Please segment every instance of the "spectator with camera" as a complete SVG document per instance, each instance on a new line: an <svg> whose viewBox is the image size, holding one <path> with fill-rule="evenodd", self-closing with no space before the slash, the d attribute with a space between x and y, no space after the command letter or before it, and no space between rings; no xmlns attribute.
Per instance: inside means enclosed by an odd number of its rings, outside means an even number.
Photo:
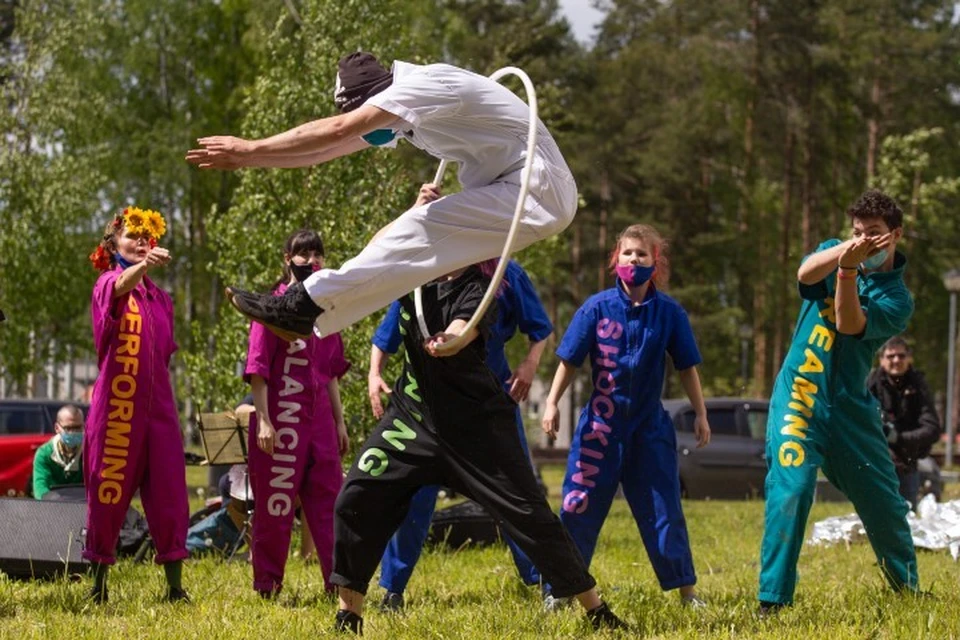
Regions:
<svg viewBox="0 0 960 640"><path fill-rule="evenodd" d="M880 367L872 371L868 379L868 389L879 401L884 430L900 483L900 493L915 509L920 487L920 476L916 461L929 455L932 445L940 439L941 425L930 390L922 373L913 367L912 350L901 336L894 336L887 341L880 350Z"/></svg>

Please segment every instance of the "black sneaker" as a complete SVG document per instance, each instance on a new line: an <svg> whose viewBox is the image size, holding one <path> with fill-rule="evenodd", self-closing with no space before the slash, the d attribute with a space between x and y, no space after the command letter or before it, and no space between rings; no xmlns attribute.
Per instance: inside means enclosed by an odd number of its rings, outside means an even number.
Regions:
<svg viewBox="0 0 960 640"><path fill-rule="evenodd" d="M607 629L615 629L628 630L631 628L613 613L605 602L601 602L599 606L586 612L587 616L594 630Z"/></svg>
<svg viewBox="0 0 960 640"><path fill-rule="evenodd" d="M336 614L334 631L345 633L352 633L356 635L363 635L363 618L349 610L339 609Z"/></svg>
<svg viewBox="0 0 960 640"><path fill-rule="evenodd" d="M95 585L91 589L88 595L88 599L94 603L99 605L108 603L108 589L106 585L101 588Z"/></svg>
<svg viewBox="0 0 960 640"><path fill-rule="evenodd" d="M388 591L384 595L380 605L381 611L399 613L404 609L404 598L402 594Z"/></svg>
<svg viewBox="0 0 960 640"><path fill-rule="evenodd" d="M191 600L188 594L184 589L169 587L165 599L171 603L180 603L189 604Z"/></svg>
<svg viewBox="0 0 960 640"><path fill-rule="evenodd" d="M761 618L768 618L773 616L780 612L786 605L782 603L760 601L758 612L758 616Z"/></svg>
<svg viewBox="0 0 960 640"><path fill-rule="evenodd" d="M227 298L236 309L249 318L261 323L284 340L308 339L313 334L313 324L323 310L314 303L301 283L296 283L287 289L284 295L258 294L230 287L226 289Z"/></svg>

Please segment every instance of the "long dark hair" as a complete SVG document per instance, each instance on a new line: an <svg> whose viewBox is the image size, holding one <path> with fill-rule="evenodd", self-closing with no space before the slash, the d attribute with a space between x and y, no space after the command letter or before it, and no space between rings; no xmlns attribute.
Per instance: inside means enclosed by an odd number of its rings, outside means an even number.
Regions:
<svg viewBox="0 0 960 640"><path fill-rule="evenodd" d="M301 229L291 234L286 240L284 244L284 253L292 258L297 255L304 253L314 252L321 257L325 256L323 243L320 235L316 232L309 229ZM289 282L291 277L291 271L288 264L284 261L280 279L276 282L273 288Z"/></svg>

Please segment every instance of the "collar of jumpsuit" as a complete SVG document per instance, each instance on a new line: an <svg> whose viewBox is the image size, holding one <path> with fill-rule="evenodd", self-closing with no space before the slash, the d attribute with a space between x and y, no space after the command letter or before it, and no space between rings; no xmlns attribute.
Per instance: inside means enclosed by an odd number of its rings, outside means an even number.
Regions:
<svg viewBox="0 0 960 640"><path fill-rule="evenodd" d="M902 278L906 266L907 260L905 255L897 251L894 258L893 268L888 271L873 271L866 273L861 271L859 275L869 282L883 283Z"/></svg>
<svg viewBox="0 0 960 640"><path fill-rule="evenodd" d="M616 280L616 289L618 293L618 298L628 309L633 308L642 308L650 304L657 296L658 291L653 281L649 281L649 285L644 300L638 305L636 305L625 290L625 287L619 277Z"/></svg>

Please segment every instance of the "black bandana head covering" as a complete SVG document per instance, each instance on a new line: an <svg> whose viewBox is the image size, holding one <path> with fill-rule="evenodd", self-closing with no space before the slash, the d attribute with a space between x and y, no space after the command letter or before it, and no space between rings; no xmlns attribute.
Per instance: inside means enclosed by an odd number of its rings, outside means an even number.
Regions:
<svg viewBox="0 0 960 640"><path fill-rule="evenodd" d="M392 83L393 76L391 72L382 66L374 55L364 52L355 52L345 56L339 60L334 99L335 105L342 114L356 109L372 96L383 91Z"/></svg>

